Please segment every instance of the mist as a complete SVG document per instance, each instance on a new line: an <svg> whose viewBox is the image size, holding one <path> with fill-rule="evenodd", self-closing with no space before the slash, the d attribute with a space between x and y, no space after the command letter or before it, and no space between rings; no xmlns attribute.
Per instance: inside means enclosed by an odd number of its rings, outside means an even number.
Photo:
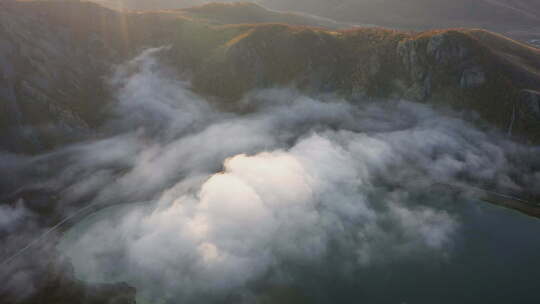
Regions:
<svg viewBox="0 0 540 304"><path fill-rule="evenodd" d="M287 87L252 91L237 106L241 111L227 112L215 102L191 92L189 78L176 74L161 63L160 58L167 48L150 49L116 69L108 81L116 93L109 122L99 131L99 138L36 156L3 154L1 164L9 175L0 178L2 193L18 193L21 186L52 194L57 204L50 211L37 200L22 200L0 208L0 233L5 244L0 253L11 261L2 267L2 278L10 281L1 291L24 294L28 286L38 286L44 271L35 258L45 254L72 261L76 278L93 283L125 282L137 288L138 303L211 303L306 302L313 303L377 301L383 303L428 303L441 298L436 288L420 292L423 286L440 284L460 289L469 285L462 275L474 280L489 274L493 282L504 284L517 279L510 269L535 269L540 246L530 240L539 233L539 223L515 212L488 205L467 191L456 191L450 186L481 187L506 193L538 195L540 180L539 148L516 144L488 125L480 128L462 119L466 114L406 101L347 101L335 96L308 96ZM448 298L448 303L480 297L500 301L509 299L486 279L474 290ZM527 244L518 258L508 260L510 247L521 240ZM48 230L55 223L69 217L69 230ZM502 260L509 262L509 268L478 269ZM19 251L43 233L48 234L35 246ZM532 285L524 281L512 291ZM53 214L47 221L39 214ZM416 274L415 285L407 279Z"/></svg>

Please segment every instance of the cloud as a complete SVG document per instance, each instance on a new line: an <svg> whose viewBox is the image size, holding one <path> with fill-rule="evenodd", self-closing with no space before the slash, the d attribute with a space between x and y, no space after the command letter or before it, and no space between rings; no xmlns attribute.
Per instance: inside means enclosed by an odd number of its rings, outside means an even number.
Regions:
<svg viewBox="0 0 540 304"><path fill-rule="evenodd" d="M192 191L180 191L180 196L167 194L155 204L158 208L148 211L147 206L134 208L110 226L103 223L109 216L105 214L97 216L90 229L86 230L79 239L65 248L67 256L71 256L89 280L98 280L119 259L130 265L120 272L120 280L125 278L140 288L140 292L151 298L163 295L162 290L146 290L150 279L160 286L166 286L172 282L183 282L176 286L171 286L172 297L193 300L208 292L221 295L265 277L271 270L288 271L278 266L283 263L300 263L314 267L335 250L355 252L355 264L359 267L374 262L383 262L385 255L396 255L411 259L415 253L423 250L444 252L458 226L458 221L445 211L415 205L396 192L378 197L383 210L373 210L368 195L373 187L369 164L359 162L354 150L346 150L331 139L338 134L328 133L323 136L314 134L301 140L288 151L280 150L251 155L240 154L225 160L223 172L210 176ZM188 189L182 181L172 189ZM114 253L124 252L119 256Z"/></svg>
<svg viewBox="0 0 540 304"><path fill-rule="evenodd" d="M118 91L112 120L102 129L103 139L77 144L35 157L9 156L27 188L37 187L60 193L56 210L62 217L76 215L84 205L99 206L101 210L77 224L62 236L58 251L71 259L79 278L96 282L125 281L137 287L139 299L194 302L222 300L236 294L246 301L261 296L260 286L310 286L309 273L326 272L328 277L351 278L374 267L404 263L452 259L470 219L477 219L463 202L469 198L435 186L448 184L482 186L519 193L530 191L539 181L537 149L509 142L493 130L481 130L464 121L451 111L443 112L424 105L403 101L386 101L353 103L334 97L310 97L289 89L258 90L245 97L243 103L250 110L242 114L225 112L190 91L189 83L160 64L159 57L164 50L152 49L119 67L110 83ZM18 229L15 223L29 212L27 201L0 210L0 229ZM37 177L26 177L24 168L42 168ZM11 251L20 248L10 242ZM322 279L317 289L325 288Z"/></svg>

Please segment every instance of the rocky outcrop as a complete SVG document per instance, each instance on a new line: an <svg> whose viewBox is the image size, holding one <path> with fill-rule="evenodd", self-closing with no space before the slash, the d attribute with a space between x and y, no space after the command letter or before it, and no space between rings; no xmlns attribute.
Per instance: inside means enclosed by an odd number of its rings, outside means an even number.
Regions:
<svg viewBox="0 0 540 304"><path fill-rule="evenodd" d="M352 99L402 98L429 103L442 104L462 110L475 111L485 120L503 129L508 128L508 113L512 112L512 103L522 88L540 90L540 73L535 72L537 67L522 62L534 62L534 58L540 59L540 55L523 45L485 31L448 30L420 33L409 33L380 29L359 29L348 31L330 31L281 25L260 25L247 27L236 27L240 31L223 45L216 47L209 57L194 68L193 86L200 92L222 98L230 103L241 98L245 93L253 89L276 86L291 86L309 93L328 92ZM529 129L516 129L515 134L525 138L536 138ZM183 46L177 45L173 47L177 53Z"/></svg>
<svg viewBox="0 0 540 304"><path fill-rule="evenodd" d="M519 117L535 122L540 123L540 92L532 90L522 90L520 95L519 104L520 102L519 111Z"/></svg>
<svg viewBox="0 0 540 304"><path fill-rule="evenodd" d="M482 86L487 81L485 73L482 68L483 67L477 66L472 66L470 67L465 69L462 74L460 81L460 87L464 89L476 88Z"/></svg>
<svg viewBox="0 0 540 304"><path fill-rule="evenodd" d="M517 133L529 133L537 135L534 139L540 136L540 91L528 90L521 90L513 108L511 115L509 129L508 131L510 135Z"/></svg>
<svg viewBox="0 0 540 304"><path fill-rule="evenodd" d="M469 47L470 38L464 34L457 31L446 31L423 37L406 39L400 42L397 49L397 53L406 69L408 76L409 87L405 95L408 98L420 101L427 101L432 95L432 90L434 85L441 87L448 87L466 89L478 88L487 82L486 75L483 68L478 62L477 54L474 48Z"/></svg>
<svg viewBox="0 0 540 304"><path fill-rule="evenodd" d="M426 54L432 58L436 64L443 65L453 64L453 63L466 61L471 54L471 50L459 40L455 32L441 32L443 33L436 34L430 37L427 41L427 45Z"/></svg>
<svg viewBox="0 0 540 304"><path fill-rule="evenodd" d="M534 117L536 101L533 92L540 91L540 52L499 35L479 30L447 30L422 33L408 37L400 41L396 51L405 70L403 82L405 98L430 103L440 103L480 114L482 118L503 129L511 127L513 137L530 143L540 143L540 128L538 128L538 120Z"/></svg>

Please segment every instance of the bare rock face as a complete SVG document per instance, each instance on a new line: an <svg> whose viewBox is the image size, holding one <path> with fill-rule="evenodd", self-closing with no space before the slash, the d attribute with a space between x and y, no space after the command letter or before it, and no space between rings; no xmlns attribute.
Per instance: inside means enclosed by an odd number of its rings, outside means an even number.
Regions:
<svg viewBox="0 0 540 304"><path fill-rule="evenodd" d="M464 45L456 42L448 32L443 33L432 36L427 44L426 54L432 58L436 64L443 65L461 61L465 60L470 54L470 50Z"/></svg>
<svg viewBox="0 0 540 304"><path fill-rule="evenodd" d="M486 81L487 81L486 76L483 70L480 66L472 66L472 67L465 69L462 74L460 81L460 87L464 89L475 88L482 86Z"/></svg>
<svg viewBox="0 0 540 304"><path fill-rule="evenodd" d="M487 81L485 73L481 65L475 63L475 55L472 49L467 46L467 38L457 32L447 31L427 37L421 37L417 39L408 39L401 41L398 45L397 53L401 60L408 74L410 81L410 85L404 97L420 101L425 101L431 98L434 86L441 87L449 87L465 89L476 88L482 85Z"/></svg>
<svg viewBox="0 0 540 304"><path fill-rule="evenodd" d="M407 40L401 41L398 45L397 53L401 58L403 63L411 78L416 81L420 81L424 79L426 75L426 64L427 66L426 58L421 55L421 46L418 40L408 39Z"/></svg>
<svg viewBox="0 0 540 304"><path fill-rule="evenodd" d="M511 111L509 114L509 119L508 132L509 136L516 136L523 138L526 142L533 143L538 143L540 140L540 91L524 89L520 91L514 103ZM523 136L523 134L527 134L529 136Z"/></svg>
<svg viewBox="0 0 540 304"><path fill-rule="evenodd" d="M528 117L533 120L535 120L540 123L540 92L532 90L523 90L521 93L521 102L522 106L520 108L521 113L520 113L522 117Z"/></svg>
<svg viewBox="0 0 540 304"><path fill-rule="evenodd" d="M540 92L533 90L522 90L516 103L513 110L509 132L512 133L516 130L524 130L536 135L536 138L540 137Z"/></svg>

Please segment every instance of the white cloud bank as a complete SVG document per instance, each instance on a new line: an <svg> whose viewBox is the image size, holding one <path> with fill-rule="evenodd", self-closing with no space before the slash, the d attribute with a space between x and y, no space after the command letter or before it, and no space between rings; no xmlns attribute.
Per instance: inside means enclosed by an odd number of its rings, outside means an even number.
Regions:
<svg viewBox="0 0 540 304"><path fill-rule="evenodd" d="M468 182L506 188L520 188L511 176L519 168L509 159L513 155L533 152L477 130L458 118L441 115L426 106L405 102L385 102L355 105L339 100L316 100L289 90L266 90L250 95L245 101L255 106L255 112L239 115L219 112L201 98L189 93L188 84L176 81L159 64L151 50L128 64L130 70L120 70L119 113L128 113L121 122L124 126L132 124L145 127L145 131L139 131L139 146L128 171L101 190L100 195L118 201L155 198L153 203L119 207L115 217L112 210L103 211L75 230L61 248L73 261L79 275L91 281L126 281L138 288L139 295L144 298L194 302L203 296L216 300L238 292L245 293L250 285L263 280L285 285L294 278L296 266L315 268L337 254L345 258L334 266L341 271L360 268L390 260L415 259L429 255L448 257L461 222L452 195L444 192L431 193L434 184Z"/></svg>
<svg viewBox="0 0 540 304"><path fill-rule="evenodd" d="M91 281L126 281L136 287L140 298L191 303L210 302L239 294L246 303L259 293L256 286L297 284L301 273L322 268L344 278L359 269L392 262L451 257L455 241L460 238L463 218L463 197L437 188L435 184L469 184L516 191L530 191L540 180L537 149L520 146L492 133L479 130L450 113L442 114L424 105L401 101L352 104L337 98L314 99L286 89L262 90L247 96L244 101L254 110L243 114L226 113L190 91L188 82L181 81L159 63L160 49L148 51L118 69L111 82L118 88L116 115L103 132L113 134L106 139L74 145L42 156L19 158L12 162L17 177L29 184L61 192L58 209L69 216L79 210L82 202L105 206L121 204L101 211L72 228L62 240L59 249L73 262L77 275ZM26 213L22 209L0 209L0 232ZM28 179L24 172L29 168L44 174ZM20 273L12 266L8 277Z"/></svg>

